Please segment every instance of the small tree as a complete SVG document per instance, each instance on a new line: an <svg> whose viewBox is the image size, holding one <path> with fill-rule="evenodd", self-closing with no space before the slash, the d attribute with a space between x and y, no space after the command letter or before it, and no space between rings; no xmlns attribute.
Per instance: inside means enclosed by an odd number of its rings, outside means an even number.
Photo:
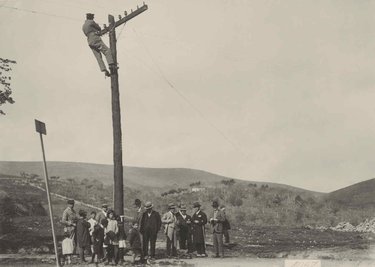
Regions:
<svg viewBox="0 0 375 267"><path fill-rule="evenodd" d="M11 66L16 63L16 61L0 58L0 106L6 103L12 104L15 102L11 96L12 92L10 81L11 81L11 77L9 73L12 69ZM5 115L4 111L0 109L0 113L1 115Z"/></svg>
<svg viewBox="0 0 375 267"><path fill-rule="evenodd" d="M233 179L227 179L229 180L224 179L220 181L222 182L221 183L228 186L231 186L235 184L235 180Z"/></svg>

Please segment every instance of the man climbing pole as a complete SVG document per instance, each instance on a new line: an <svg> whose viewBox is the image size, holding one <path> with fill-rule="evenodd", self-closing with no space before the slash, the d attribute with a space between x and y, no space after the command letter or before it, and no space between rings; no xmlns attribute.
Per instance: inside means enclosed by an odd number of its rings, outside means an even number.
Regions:
<svg viewBox="0 0 375 267"><path fill-rule="evenodd" d="M107 69L101 54L102 52L105 56L111 72L112 74L114 72L116 67L114 63L113 57L109 48L105 45L100 36L101 27L94 21L94 14L90 13L86 13L86 20L83 24L82 29L87 39L89 47L91 48L98 63L101 71L108 77L111 75Z"/></svg>

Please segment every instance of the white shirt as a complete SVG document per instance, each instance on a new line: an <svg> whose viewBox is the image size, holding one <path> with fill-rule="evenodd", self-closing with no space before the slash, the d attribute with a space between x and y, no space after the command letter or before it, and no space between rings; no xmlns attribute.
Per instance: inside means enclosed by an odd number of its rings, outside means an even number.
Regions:
<svg viewBox="0 0 375 267"><path fill-rule="evenodd" d="M182 211L179 211L180 215L184 218L182 219L185 219L187 215L184 215L180 212Z"/></svg>
<svg viewBox="0 0 375 267"><path fill-rule="evenodd" d="M94 226L98 223L97 222L95 219L91 218L87 221L91 224L90 225L89 231L91 236L92 236L94 230Z"/></svg>

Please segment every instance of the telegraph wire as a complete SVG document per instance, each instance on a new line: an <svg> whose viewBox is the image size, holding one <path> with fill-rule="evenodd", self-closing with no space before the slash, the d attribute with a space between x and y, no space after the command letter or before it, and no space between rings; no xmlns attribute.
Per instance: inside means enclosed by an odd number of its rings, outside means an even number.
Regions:
<svg viewBox="0 0 375 267"><path fill-rule="evenodd" d="M239 146L228 137L227 138L226 134L207 118L202 111L193 104L181 91L177 89L174 85L166 76L159 65L151 54L150 52L143 42L141 42L135 29L133 27L133 32L135 33L137 41L144 47L144 49L147 53L151 59L151 60L157 69L158 71L159 76L168 84L170 88L188 104L201 118L203 120L209 125L223 138L234 148L242 154L247 158L248 156Z"/></svg>
<svg viewBox="0 0 375 267"><path fill-rule="evenodd" d="M159 65L151 54L148 49L140 39L137 32L133 29L138 43L142 45L144 49L148 54L151 59L157 70L157 74L168 84L170 88L192 108L201 118L203 120L209 125L224 139L233 147L246 157L249 157L246 153L221 130L205 116L203 112L194 105L181 91L177 89L174 85L166 76ZM0 8L7 8L12 10L25 12L47 16L73 21L77 21L81 22L83 20L65 16L59 15L43 12L32 10L2 5ZM123 27L120 31L117 37L118 40L125 26L125 23Z"/></svg>
<svg viewBox="0 0 375 267"><path fill-rule="evenodd" d="M72 21L83 21L80 19L78 19L66 16L60 15L51 14L49 13L32 10L20 8L7 6L0 6L0 8L5 8L14 10L19 11L25 12L47 16L63 19L69 20Z"/></svg>

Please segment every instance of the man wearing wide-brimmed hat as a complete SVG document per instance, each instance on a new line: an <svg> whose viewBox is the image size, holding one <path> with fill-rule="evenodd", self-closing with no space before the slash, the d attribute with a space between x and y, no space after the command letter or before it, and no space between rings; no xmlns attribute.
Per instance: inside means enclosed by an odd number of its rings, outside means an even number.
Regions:
<svg viewBox="0 0 375 267"><path fill-rule="evenodd" d="M145 203L145 207L146 211L143 213L141 221L141 226L140 231L143 237L143 252L145 257L150 256L151 259L155 258L155 246L156 244L157 234L160 229L161 225L161 221L160 214L152 209L153 207L152 203L149 201ZM149 242L150 244L150 255L148 252Z"/></svg>
<svg viewBox="0 0 375 267"><path fill-rule="evenodd" d="M64 226L64 231L65 233L69 233L71 239L73 240L74 244L75 244L76 237L75 235L76 223L78 219L78 217L74 209L74 206L75 202L73 199L69 199L67 202L68 207L65 209L63 213L61 222Z"/></svg>
<svg viewBox="0 0 375 267"><path fill-rule="evenodd" d="M185 204L181 204L179 212L176 213L177 223L177 228L179 240L179 243L180 249L185 250L187 249L187 252L190 254L192 251L192 243L191 234L192 220L191 216L186 213L187 209Z"/></svg>
<svg viewBox="0 0 375 267"><path fill-rule="evenodd" d="M177 245L176 226L177 220L175 216L175 209L176 207L174 203L170 203L168 206L169 211L164 214L161 220L164 225L164 232L166 235L167 239L166 244L167 256L170 257L176 257L177 255Z"/></svg>
<svg viewBox="0 0 375 267"><path fill-rule="evenodd" d="M207 217L205 213L201 210L201 206L199 202L194 202L193 206L196 210L192 217L192 230L193 242L194 246L197 251L197 257L206 257L205 246L205 226L207 223Z"/></svg>
<svg viewBox="0 0 375 267"><path fill-rule="evenodd" d="M213 240L213 244L215 253L214 257L224 257L223 244L223 224L226 220L225 213L219 209L219 205L218 201L214 200L212 203L213 211L212 216L210 219L210 223L212 227Z"/></svg>

